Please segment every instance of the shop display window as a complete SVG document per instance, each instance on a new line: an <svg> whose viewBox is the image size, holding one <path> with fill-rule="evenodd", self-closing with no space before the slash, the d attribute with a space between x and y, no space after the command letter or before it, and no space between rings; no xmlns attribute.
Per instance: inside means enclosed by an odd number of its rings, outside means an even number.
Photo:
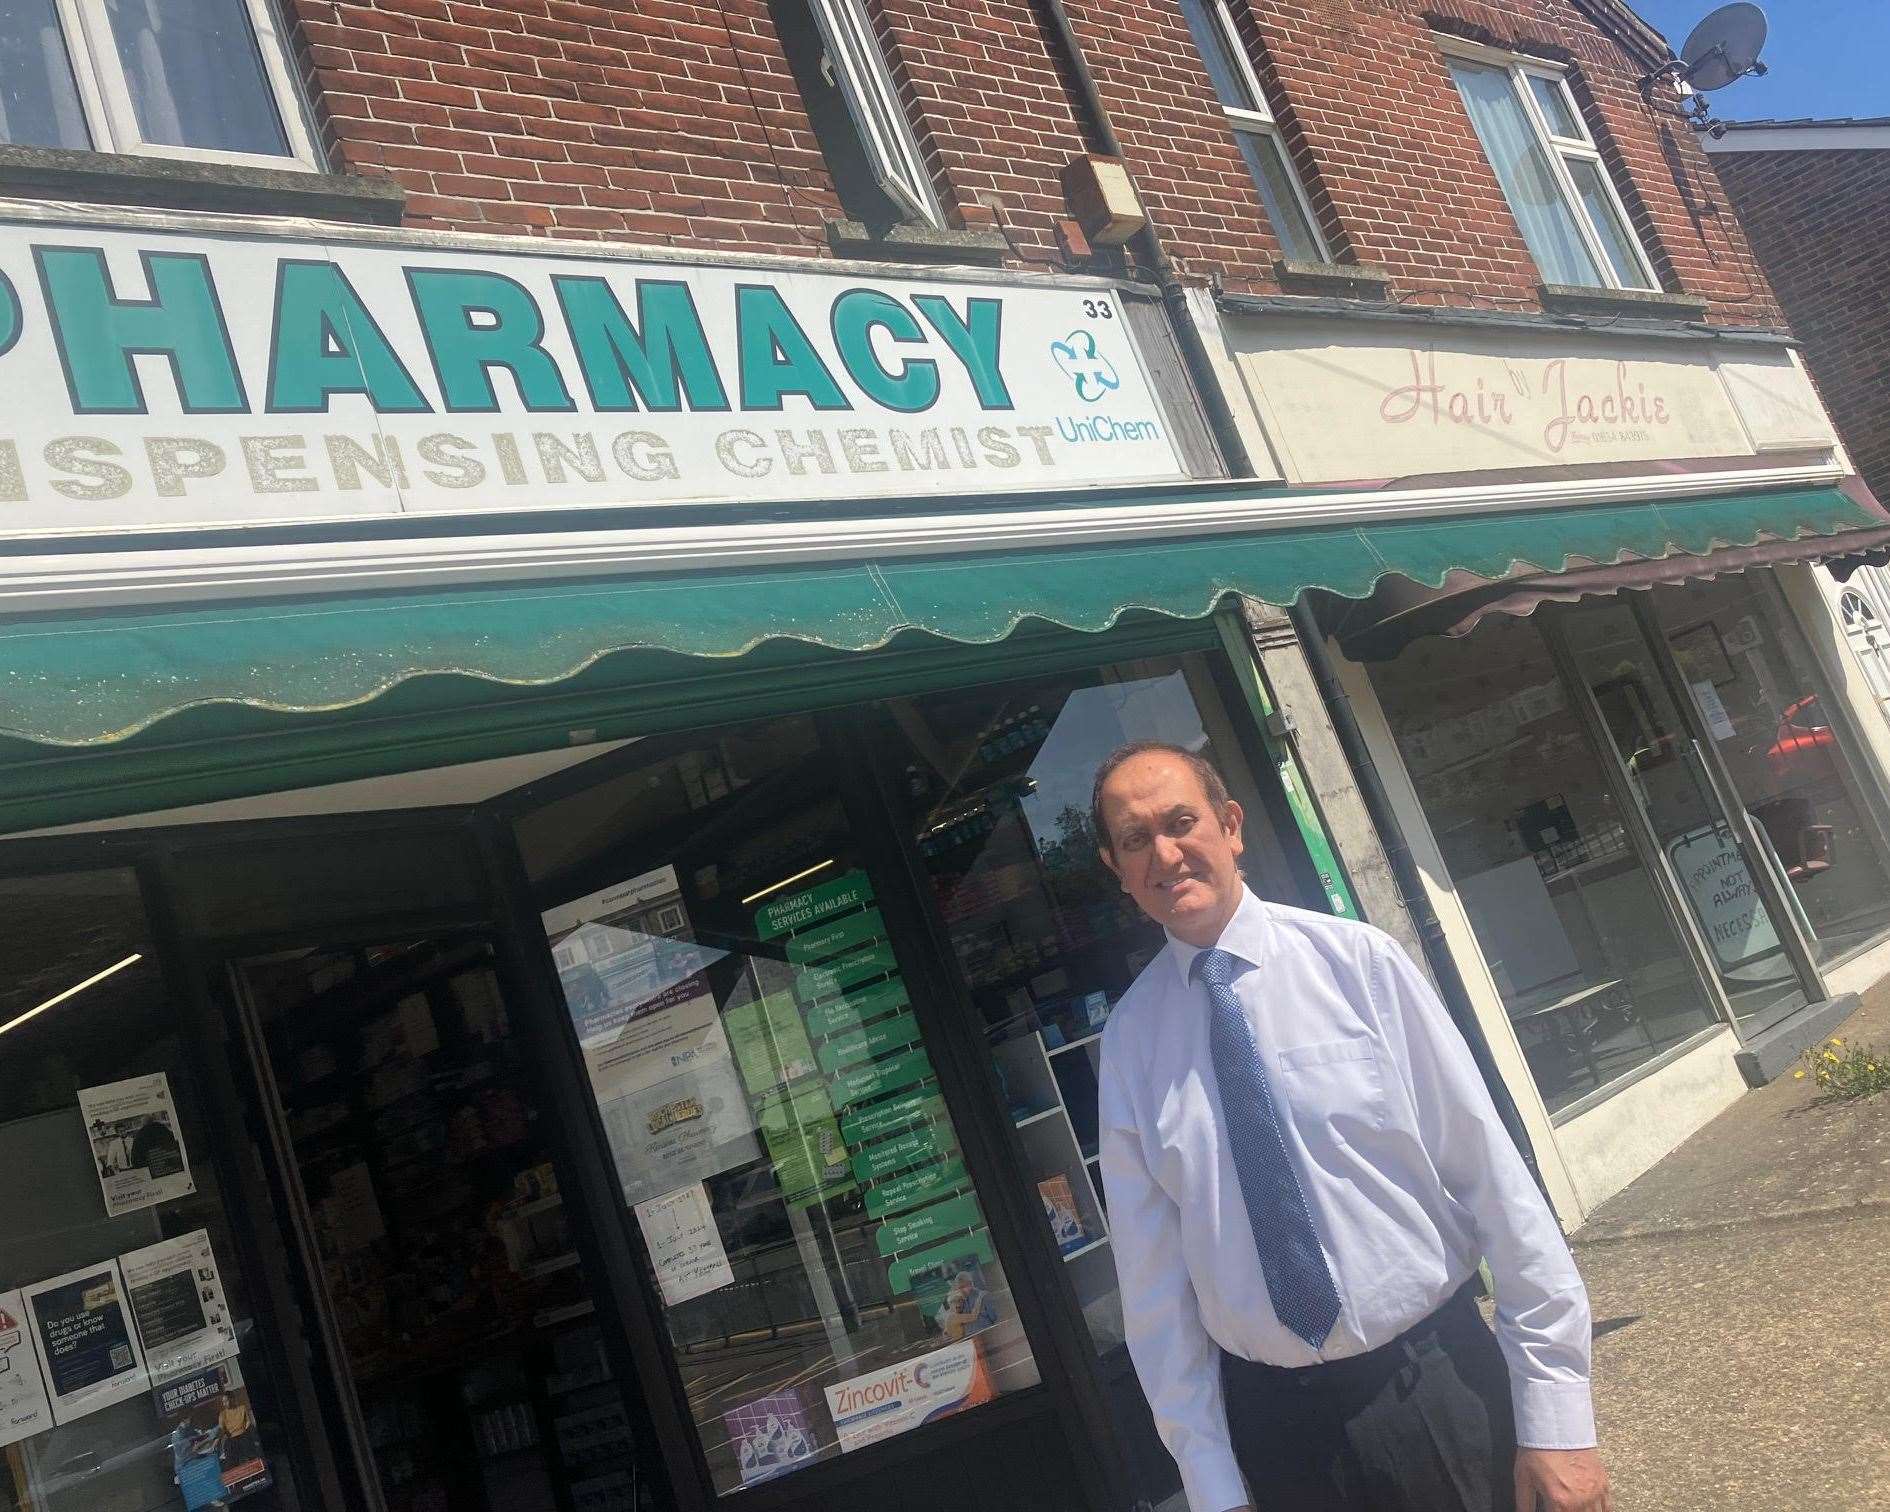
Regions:
<svg viewBox="0 0 1890 1512"><path fill-rule="evenodd" d="M264 1299L252 1286L234 1217L242 1200L226 1188L235 1133L213 1108L203 1042L166 986L134 873L113 868L0 878L0 1152L0 1506L6 1512L151 1512L232 1504L257 1512L309 1505L292 1462L281 1375Z"/></svg>
<svg viewBox="0 0 1890 1512"><path fill-rule="evenodd" d="M1492 615L1461 640L1417 640L1392 661L1371 667L1371 682L1546 1106L1554 1112L1601 1088L1715 1022L1715 1010L1633 831L1608 773L1535 621ZM1648 679L1637 675L1615 687L1617 655L1596 696L1639 710L1647 705ZM1776 952L1756 964L1770 997L1792 988L1789 963Z"/></svg>
<svg viewBox="0 0 1890 1512"><path fill-rule="evenodd" d="M630 1221L638 1233L713 1484L724 1495L841 1455L1036 1384L1039 1372L935 1068L885 876L856 836L836 754L810 719L785 719L681 745L654 741L615 758L616 770L523 814L516 829Z"/></svg>
<svg viewBox="0 0 1890 1512"><path fill-rule="evenodd" d="M1883 831L1838 716L1828 684L1770 575L1750 573L1653 593L1654 608L1692 698L1746 809L1751 815L1819 963L1824 966L1880 938L1890 929L1890 875Z"/></svg>

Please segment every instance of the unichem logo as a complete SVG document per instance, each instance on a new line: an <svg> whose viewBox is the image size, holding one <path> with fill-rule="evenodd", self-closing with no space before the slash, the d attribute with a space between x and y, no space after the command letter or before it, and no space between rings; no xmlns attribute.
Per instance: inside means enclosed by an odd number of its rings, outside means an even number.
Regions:
<svg viewBox="0 0 1890 1512"><path fill-rule="evenodd" d="M1119 389L1121 381L1115 366L1099 353L1094 335L1089 330L1079 328L1050 346L1051 354L1061 370L1071 379L1077 397L1084 403L1096 403L1108 392Z"/></svg>

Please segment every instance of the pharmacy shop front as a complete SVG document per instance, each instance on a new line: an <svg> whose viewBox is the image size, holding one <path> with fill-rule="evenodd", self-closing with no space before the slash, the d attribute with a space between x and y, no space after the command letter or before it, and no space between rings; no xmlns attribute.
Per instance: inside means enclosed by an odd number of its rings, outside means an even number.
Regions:
<svg viewBox="0 0 1890 1512"><path fill-rule="evenodd" d="M0 1507L15 1512L251 1506L258 1512L662 1512L713 1507L1123 1509L1178 1489L1128 1365L1097 1147L1098 1037L1118 996L1162 944L1101 867L1088 810L1095 765L1124 740L1160 738L1212 756L1244 806L1251 882L1272 898L1355 913L1235 606L1239 592L1288 597L1316 541L1231 551L1255 499L1189 477L1187 408L1152 387L1148 306L1107 286L694 263L349 231L311 247L254 223L64 221L24 211L0 232L11 410L0 446L8 535L0 565Z"/></svg>

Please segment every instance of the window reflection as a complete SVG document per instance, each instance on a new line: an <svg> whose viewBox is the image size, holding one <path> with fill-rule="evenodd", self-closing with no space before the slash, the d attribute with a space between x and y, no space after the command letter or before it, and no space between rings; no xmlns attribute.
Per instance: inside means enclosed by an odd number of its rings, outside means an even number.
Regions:
<svg viewBox="0 0 1890 1512"><path fill-rule="evenodd" d="M1603 767L1589 742L1535 624L1493 615L1461 641L1416 641L1395 660L1370 669L1377 694L1545 1103L1553 1110L1569 1105L1714 1021L1712 1008L1650 875L1632 843Z"/></svg>
<svg viewBox="0 0 1890 1512"><path fill-rule="evenodd" d="M744 728L709 742L607 762L619 770L521 820L519 842L546 904L543 919L627 1205L644 1241L699 1438L717 1490L728 1494L1038 1381L1022 1322L948 1113L877 890L836 793L832 756L805 719Z"/></svg>

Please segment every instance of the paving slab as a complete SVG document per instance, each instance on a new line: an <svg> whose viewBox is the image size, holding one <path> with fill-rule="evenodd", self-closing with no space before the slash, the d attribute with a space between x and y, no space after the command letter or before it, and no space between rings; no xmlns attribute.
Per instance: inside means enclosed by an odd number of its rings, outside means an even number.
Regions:
<svg viewBox="0 0 1890 1512"><path fill-rule="evenodd" d="M1787 1076L1744 1097L1595 1214L1570 1238L1592 1298L1596 1323L1595 1382L1598 1430L1623 1512L1890 1512L1890 1093L1847 1104L1821 1100L1813 1082ZM1872 992L1837 1036L1890 1051L1890 987Z"/></svg>

